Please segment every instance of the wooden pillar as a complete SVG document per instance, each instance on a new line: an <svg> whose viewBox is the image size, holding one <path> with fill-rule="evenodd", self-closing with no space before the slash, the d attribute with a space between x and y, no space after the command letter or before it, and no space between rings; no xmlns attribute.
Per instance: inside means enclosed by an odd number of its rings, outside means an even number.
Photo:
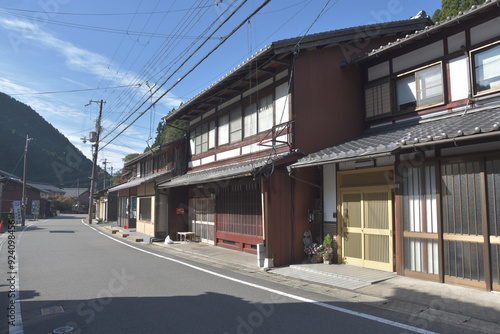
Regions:
<svg viewBox="0 0 500 334"><path fill-rule="evenodd" d="M486 161L484 158L482 161L480 175L481 202L482 229L484 240L483 245L485 278L486 288L487 292L492 290L491 256L490 251L490 244L488 224L488 206L486 190L487 192L486 167Z"/></svg>

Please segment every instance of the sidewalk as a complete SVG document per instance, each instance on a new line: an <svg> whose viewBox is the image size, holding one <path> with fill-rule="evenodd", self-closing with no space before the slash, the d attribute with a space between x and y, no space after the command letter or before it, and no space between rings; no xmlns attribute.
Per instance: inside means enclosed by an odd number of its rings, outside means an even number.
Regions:
<svg viewBox="0 0 500 334"><path fill-rule="evenodd" d="M438 319L451 324L458 324L476 331L487 333L500 333L500 294L483 290L448 284L444 284L401 276L394 273L375 270L342 264L338 265L333 265L302 263L267 270L268 275L275 275L303 281L305 286L311 286L317 283L318 291L335 291L337 297L351 301L363 302L392 311L403 312L412 317L416 317L430 321ZM237 268L244 267L251 270L259 269L256 255L195 242L184 242L174 241L174 245L162 242L152 242L151 247L161 247L176 251L220 261ZM149 244L150 237L130 229L127 239L138 240L142 243ZM107 225L95 224L110 234L110 228L102 228ZM115 223L114 229L125 230L117 228Z"/></svg>

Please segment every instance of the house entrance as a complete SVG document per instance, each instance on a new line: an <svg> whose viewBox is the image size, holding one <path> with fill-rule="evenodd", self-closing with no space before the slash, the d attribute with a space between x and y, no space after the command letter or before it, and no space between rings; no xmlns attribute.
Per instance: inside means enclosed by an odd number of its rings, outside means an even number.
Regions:
<svg viewBox="0 0 500 334"><path fill-rule="evenodd" d="M393 271L393 238L392 189L390 185L378 186L369 185L361 187L342 187L340 191L341 209L341 222L340 231L343 262L354 265L386 271ZM368 175L362 175L358 172L357 176L352 173L343 179L343 186L347 185L349 180L356 180L355 183L365 180L372 183L378 179L383 180L384 172L379 172L378 177L373 178ZM375 172L369 174L375 177Z"/></svg>
<svg viewBox="0 0 500 334"><path fill-rule="evenodd" d="M215 226L214 221L214 212L215 204L213 200L209 198L190 198L189 201L189 228L191 232L195 232L196 238L203 242L214 245Z"/></svg>

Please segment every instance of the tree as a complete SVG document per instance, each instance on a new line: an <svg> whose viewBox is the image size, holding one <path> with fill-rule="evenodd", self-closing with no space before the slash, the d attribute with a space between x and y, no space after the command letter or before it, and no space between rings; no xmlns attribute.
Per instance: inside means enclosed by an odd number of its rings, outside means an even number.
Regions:
<svg viewBox="0 0 500 334"><path fill-rule="evenodd" d="M168 123L168 125L163 122L158 123L156 138L151 148L170 142L183 137L188 129L189 122L181 120L175 120L175 121ZM174 112L176 108L174 108L168 113L170 114Z"/></svg>
<svg viewBox="0 0 500 334"><path fill-rule="evenodd" d="M123 159L122 157L122 161L125 163L129 161L134 159L140 155L139 153L133 153L126 155Z"/></svg>
<svg viewBox="0 0 500 334"><path fill-rule="evenodd" d="M442 0L442 8L435 11L432 17L432 21L435 22L445 21L447 17L452 17L458 15L459 12L468 10L474 5L478 5L484 3L484 0Z"/></svg>

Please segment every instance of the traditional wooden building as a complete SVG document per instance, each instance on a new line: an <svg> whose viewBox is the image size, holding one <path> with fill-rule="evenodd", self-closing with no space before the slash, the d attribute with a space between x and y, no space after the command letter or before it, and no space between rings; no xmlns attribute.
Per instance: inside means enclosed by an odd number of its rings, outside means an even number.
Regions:
<svg viewBox="0 0 500 334"><path fill-rule="evenodd" d="M106 188L99 191L94 195L95 207L95 216L98 221L102 221L106 222L117 221L118 207L118 196L117 192L109 192L109 188Z"/></svg>
<svg viewBox="0 0 500 334"><path fill-rule="evenodd" d="M265 244L265 266L282 265L303 259L303 232L311 229L315 237L320 239L322 230L314 221L322 221L319 182L316 173L304 171L290 177L286 167L302 156L356 136L363 130L362 71L359 67L340 68L340 62L354 59L374 47L423 28L431 22L426 18L369 25L304 36L275 42L267 46L240 66L165 117L163 121L167 123L180 119L189 121L189 158L188 173L157 185L159 189L168 189L178 201L169 214L173 217L168 233L174 236L179 232L190 231L202 242L252 253L256 253L259 244Z"/></svg>
<svg viewBox="0 0 500 334"><path fill-rule="evenodd" d="M130 228L134 228L138 231L152 237L163 238L167 235L169 201L173 201L167 190L158 190L158 184L185 172L185 161L186 139L183 138L158 146L126 163L125 167L132 170L132 176L128 181L108 189L109 194L118 193L117 220L119 226Z"/></svg>
<svg viewBox="0 0 500 334"><path fill-rule="evenodd" d="M4 219L11 214L13 202L22 200L23 190L23 181L14 175L0 170L0 218ZM42 218L46 210L47 201L41 201L41 194L46 192L44 189L40 188L33 184L26 182L26 218L32 218L35 214Z"/></svg>
<svg viewBox="0 0 500 334"><path fill-rule="evenodd" d="M497 1L487 1L468 11L385 44L352 61L344 63L343 70L363 69L364 87L360 92L364 97L364 132L356 138L306 156L291 167L292 171L321 170L325 217L339 217L334 223L339 245L337 258L340 262L385 270L441 282L457 283L500 291L500 217L497 209L500 205L500 63L500 8Z"/></svg>

